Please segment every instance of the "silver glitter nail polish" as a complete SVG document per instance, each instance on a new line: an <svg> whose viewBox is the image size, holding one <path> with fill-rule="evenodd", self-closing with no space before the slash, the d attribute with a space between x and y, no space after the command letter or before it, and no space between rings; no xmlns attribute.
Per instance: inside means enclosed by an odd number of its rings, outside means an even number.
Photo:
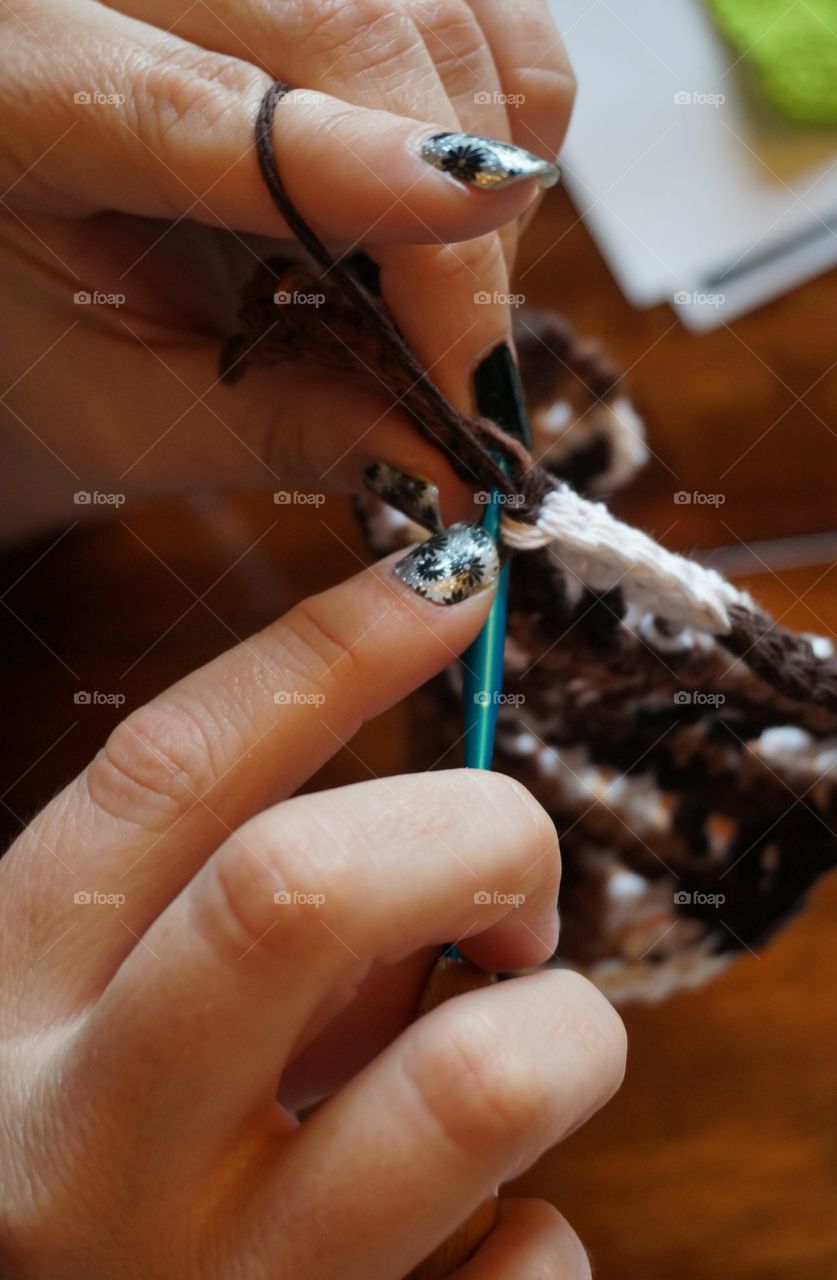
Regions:
<svg viewBox="0 0 837 1280"><path fill-rule="evenodd" d="M559 180L560 170L557 165L511 144L466 133L446 132L431 136L422 144L421 155L428 163L467 184L474 185L481 189L493 189L528 179L536 179L541 187L551 187Z"/></svg>
<svg viewBox="0 0 837 1280"><path fill-rule="evenodd" d="M363 477L364 485L386 503L404 515L410 520L433 533L442 532L444 528L440 508L438 487L431 482L404 472L388 463L372 463L365 469Z"/></svg>
<svg viewBox="0 0 837 1280"><path fill-rule="evenodd" d="M488 588L499 574L499 559L494 541L480 526L466 522L459 522L452 525L442 533L436 534L414 549L395 566L395 573L406 585L428 600L439 605L452 605L468 598Z"/></svg>

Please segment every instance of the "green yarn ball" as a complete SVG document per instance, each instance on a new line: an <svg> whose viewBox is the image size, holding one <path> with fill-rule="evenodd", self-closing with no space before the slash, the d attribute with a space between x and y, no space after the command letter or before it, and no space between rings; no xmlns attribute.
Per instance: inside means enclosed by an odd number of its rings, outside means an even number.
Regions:
<svg viewBox="0 0 837 1280"><path fill-rule="evenodd" d="M730 0L706 0L719 28L754 75L763 95L786 118L797 123L813 125L837 125L837 0Z"/></svg>

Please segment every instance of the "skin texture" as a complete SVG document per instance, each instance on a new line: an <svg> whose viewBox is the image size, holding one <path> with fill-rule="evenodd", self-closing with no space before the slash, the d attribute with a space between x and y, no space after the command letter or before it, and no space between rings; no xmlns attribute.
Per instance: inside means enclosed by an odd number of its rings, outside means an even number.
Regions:
<svg viewBox="0 0 837 1280"><path fill-rule="evenodd" d="M503 2L352 0L303 0L281 5L261 0L153 0L109 6L88 0L12 0L0 7L4 52L0 81L4 134L0 155L0 269L6 334L0 358L3 424L0 463L19 478L0 504L0 536L12 537L47 523L84 517L71 498L78 488L141 495L249 486L350 490L368 460L381 457L440 481L452 517L466 500L461 486L397 411L382 385L359 364L356 378L289 366L251 373L234 389L217 384L219 341L233 329L241 287L263 253L282 250L283 226L259 179L251 141L258 100L274 77L301 86L279 109L274 149L290 195L321 236L339 249L365 248L381 266L383 294L402 331L441 388L463 408L470 408L472 367L509 331L508 268L514 252L517 219L538 197L532 181L489 193L471 189L425 164L417 155L421 140L441 129L464 129L515 142L552 159L566 127L573 95L572 74L543 0ZM77 292L125 297L119 305L74 303Z"/></svg>
<svg viewBox="0 0 837 1280"><path fill-rule="evenodd" d="M397 1280L495 1188L582 1122L619 1086L626 1052L621 1022L593 988L572 974L545 972L461 997L412 1024L417 996L442 943L452 938L486 968L533 967L549 957L557 938L558 844L549 818L520 786L498 775L459 771L384 779L304 798L292 794L355 729L443 668L477 635L492 592L440 610L407 591L387 561L295 610L126 718L90 765L33 820L0 864L0 1271L22 1280L267 1280L280 1275ZM252 116L273 77L301 86L279 110L275 153L293 199L323 237L340 249L361 245L380 263L383 293L399 325L442 389L468 409L473 365L509 331L505 302L474 305L474 294L506 295L518 221L537 196L530 183L488 194L467 189L416 158L421 139L442 128L464 128L553 156L566 126L574 87L560 41L540 0L381 4L366 0L226 0L106 5L87 0L12 0L2 7L0 271L5 322L0 474L15 477L3 496L1 536L14 537L86 514L71 502L79 487L137 496L244 486L351 490L369 459L384 459L440 483L446 520L473 514L472 497L400 415L374 380L288 366L250 374L233 392L217 383L217 352L257 256L282 249L283 228L259 181L252 150ZM584 1249L551 1205L509 1202L492 1234L461 1274L468 1280L589 1277ZM121 305L76 303L78 290L125 295ZM296 1109L329 1096L301 1125Z"/></svg>
<svg viewBox="0 0 837 1280"><path fill-rule="evenodd" d="M518 1174L610 1097L622 1078L625 1048L621 1022L602 996L573 973L543 972L458 997L409 1026L417 996L441 943L453 937L472 960L489 968L529 967L547 960L557 940L558 845L552 821L521 785L499 774L459 770L381 779L311 796L290 795L356 728L442 667L474 637L491 602L492 588L450 608L433 607L398 581L390 559L311 600L127 717L86 771L52 801L0 862L0 1044L0 1269L22 1280L123 1277L359 1277L398 1280L498 1184ZM583 1250L550 1206L510 1206L466 1276L589 1275ZM335 1091L300 1127L292 1110Z"/></svg>

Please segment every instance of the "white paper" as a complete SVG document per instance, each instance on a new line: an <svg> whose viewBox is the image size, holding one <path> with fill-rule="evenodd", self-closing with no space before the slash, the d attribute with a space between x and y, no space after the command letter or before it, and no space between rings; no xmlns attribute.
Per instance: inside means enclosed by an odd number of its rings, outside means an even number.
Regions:
<svg viewBox="0 0 837 1280"><path fill-rule="evenodd" d="M743 66L715 29L701 0L551 0L551 7L565 39L579 82L579 94L562 159L564 180L624 292L639 307L687 294L691 300L676 306L682 320L691 328L710 328L837 262L837 132L801 130L774 120L755 101Z"/></svg>

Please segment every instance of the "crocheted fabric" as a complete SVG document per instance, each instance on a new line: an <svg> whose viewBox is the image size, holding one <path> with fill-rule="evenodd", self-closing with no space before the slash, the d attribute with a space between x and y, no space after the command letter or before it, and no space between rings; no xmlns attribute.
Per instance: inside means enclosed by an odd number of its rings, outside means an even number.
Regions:
<svg viewBox="0 0 837 1280"><path fill-rule="evenodd" d="M251 362L302 361L375 374L473 489L494 487L511 496L501 527L501 553L515 552L495 767L519 777L555 818L564 857L560 961L582 969L613 997L657 996L715 973L738 950L759 946L798 907L815 879L837 862L837 666L829 640L789 633L713 570L675 554L613 517L597 497L630 479L645 458L643 431L615 371L595 348L580 344L557 316L522 314L516 340L535 438L531 455L492 423L460 415L430 382L390 321L377 294L377 270L363 254L337 263L288 201L270 157L272 113L284 89L279 85L260 116L260 160L271 195L318 266L278 257L262 264L241 309L242 332L230 339L220 360L224 378L234 382ZM459 674L455 667L426 690L416 708L435 757L456 763L447 747L461 738ZM370 545L378 553L427 538L427 532L368 494L356 500ZM285 300L314 290L326 294L326 303L314 310Z"/></svg>
<svg viewBox="0 0 837 1280"><path fill-rule="evenodd" d="M786 118L798 123L829 125L837 124L837 3L833 0L807 0L803 3L789 3L785 0L707 0L720 29L737 51L743 64L750 70L763 96Z"/></svg>

